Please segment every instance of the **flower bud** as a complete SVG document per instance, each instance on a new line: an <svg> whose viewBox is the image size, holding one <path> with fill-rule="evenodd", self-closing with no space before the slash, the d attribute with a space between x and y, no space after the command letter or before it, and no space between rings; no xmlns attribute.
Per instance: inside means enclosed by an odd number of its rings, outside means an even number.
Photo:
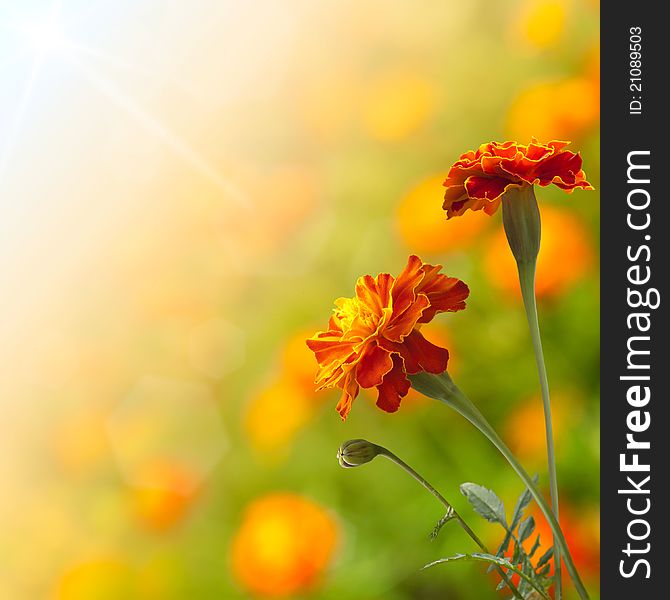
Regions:
<svg viewBox="0 0 670 600"><path fill-rule="evenodd" d="M535 264L540 247L541 227L539 209L532 185L523 185L519 187L511 187L505 193L502 200L504 229L512 252L518 264Z"/></svg>
<svg viewBox="0 0 670 600"><path fill-rule="evenodd" d="M338 450L337 454L337 458L340 465L345 468L349 468L359 466L372 461L381 452L382 448L366 440L360 439L353 439L343 443Z"/></svg>

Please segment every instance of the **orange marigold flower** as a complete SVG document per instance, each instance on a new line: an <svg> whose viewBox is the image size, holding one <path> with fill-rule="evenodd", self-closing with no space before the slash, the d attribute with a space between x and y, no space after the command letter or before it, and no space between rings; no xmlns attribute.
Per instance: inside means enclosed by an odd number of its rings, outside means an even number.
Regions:
<svg viewBox="0 0 670 600"><path fill-rule="evenodd" d="M441 265L429 265L413 254L404 269L397 278L383 272L374 278L368 274L358 279L354 298L338 298L327 331L319 332L306 342L315 355L320 367L316 378L317 390L339 386L344 392L336 408L344 420L347 416L360 388L377 388L378 394L377 406L387 412L395 412L410 389L410 382L406 375L420 372L441 373L446 370L449 352L427 341L419 331L421 325L430 321L439 312L463 310L470 291L465 283L440 273Z"/></svg>
<svg viewBox="0 0 670 600"><path fill-rule="evenodd" d="M443 209L447 211L447 218L462 215L467 209L484 211L491 216L498 208L504 194L509 188L531 185L547 186L553 184L570 193L574 188L593 189L586 180L580 153L573 153L564 149L570 142L560 141L550 141L545 145L532 138L531 144L523 145L510 141L502 143L494 142L483 144L475 151L465 152L451 168L443 185L447 188L444 197Z"/></svg>

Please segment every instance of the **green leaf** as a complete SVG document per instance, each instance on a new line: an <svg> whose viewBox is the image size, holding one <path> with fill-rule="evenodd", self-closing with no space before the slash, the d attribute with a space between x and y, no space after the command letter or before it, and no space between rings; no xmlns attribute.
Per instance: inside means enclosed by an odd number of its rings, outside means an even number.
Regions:
<svg viewBox="0 0 670 600"><path fill-rule="evenodd" d="M519 536L519 542L522 543L531 536L535 528L535 522L533 516L530 516L520 524L518 538Z"/></svg>
<svg viewBox="0 0 670 600"><path fill-rule="evenodd" d="M446 513L438 522L432 531L430 535L431 539L433 540L437 537L441 530L444 525L451 520L455 518L455 512L453 507L449 507Z"/></svg>
<svg viewBox="0 0 670 600"><path fill-rule="evenodd" d="M514 510L511 528L515 529L522 517L524 511L530 503L532 499L532 496L530 490L526 488L521 494L518 499ZM532 479L536 486L539 480L539 476L535 474Z"/></svg>
<svg viewBox="0 0 670 600"><path fill-rule="evenodd" d="M516 528L521 520L524 511L530 503L532 499L532 495L529 489L527 487L521 494L518 499L514 509L510 530L506 535L498 550L497 555L502 556L507 551L509 543L511 540L511 534ZM539 478L537 474L532 477L533 483L537 484Z"/></svg>
<svg viewBox="0 0 670 600"><path fill-rule="evenodd" d="M504 556L507 551L514 532L522 518L524 510L528 507L532 499L532 495L529 489L526 487L517 500L514 511L511 524L507 532L496 553L497 556ZM536 484L539 480L539 476L535 474L532 479L533 483ZM493 568L492 565L486 572L492 572Z"/></svg>
<svg viewBox="0 0 670 600"><path fill-rule="evenodd" d="M520 569L515 566L506 559L489 554L481 553L475 553L471 554L459 554L449 557L439 559L428 564L423 567L425 569L444 563L463 562L480 562L489 563L509 570L515 573L533 589L538 592L543 599L547 600L551 600L545 589Z"/></svg>
<svg viewBox="0 0 670 600"><path fill-rule="evenodd" d="M535 553L536 552L540 545L540 535L538 535L531 549L528 554L528 558L532 558Z"/></svg>
<svg viewBox="0 0 670 600"><path fill-rule="evenodd" d="M538 569L547 563L553 557L553 553L554 551L553 546L552 546L541 556L537 563L536 568L537 569Z"/></svg>
<svg viewBox="0 0 670 600"><path fill-rule="evenodd" d="M497 496L494 492L482 486L472 483L463 483L460 487L461 492L468 500L475 511L487 521L497 523L508 529L503 502Z"/></svg>

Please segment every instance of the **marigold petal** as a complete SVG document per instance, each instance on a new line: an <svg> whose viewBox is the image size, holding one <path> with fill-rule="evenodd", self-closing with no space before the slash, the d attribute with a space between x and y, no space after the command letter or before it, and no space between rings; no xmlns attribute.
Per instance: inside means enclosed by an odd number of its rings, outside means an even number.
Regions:
<svg viewBox="0 0 670 600"><path fill-rule="evenodd" d="M497 156L482 156L480 160L481 170L485 176L498 177L505 179L509 179L509 175L502 166L505 164L516 159L513 157L508 159L508 158Z"/></svg>
<svg viewBox="0 0 670 600"><path fill-rule="evenodd" d="M462 199L457 201L449 202L446 199L443 204L443 209L447 211L447 217L448 219L454 216L460 216L465 213L466 210L478 211L485 207L488 201L480 199L473 199L468 197L464 186L462 186L463 194Z"/></svg>
<svg viewBox="0 0 670 600"><path fill-rule="evenodd" d="M396 342L400 342L411 332L418 322L422 320L426 310L430 310L430 299L424 294L418 294L415 299L402 313L397 316L392 316L388 326L384 330L383 335L388 339Z"/></svg>
<svg viewBox="0 0 670 600"><path fill-rule="evenodd" d="M435 345L428 341L423 336L418 330L414 330L402 343L403 349L402 355L405 360L405 366L407 373L417 373L421 371L438 374L444 372L447 367L449 356L448 350Z"/></svg>
<svg viewBox="0 0 670 600"><path fill-rule="evenodd" d="M454 185L449 185L446 190L444 196L443 208L446 210L448 208L453 204L462 200L467 199L467 192L464 186L464 182Z"/></svg>
<svg viewBox="0 0 670 600"><path fill-rule="evenodd" d="M422 270L423 264L422 260L416 255L411 255L406 266L396 279L393 285L391 294L393 302L393 313L399 313L406 309L415 298L415 290L417 286L423 278L424 274Z"/></svg>
<svg viewBox="0 0 670 600"><path fill-rule="evenodd" d="M378 394L376 405L386 412L391 413L396 412L400 405L402 398L407 395L411 385L406 376L403 366L403 360L396 354L392 355L393 367L385 376L381 385L377 386Z"/></svg>
<svg viewBox="0 0 670 600"><path fill-rule="evenodd" d="M356 286L356 298L367 307L370 312L380 315L385 307L389 305L390 291L395 279L390 275L385 273L381 273L375 278L369 275L364 276L359 279Z"/></svg>
<svg viewBox="0 0 670 600"><path fill-rule="evenodd" d="M532 161L538 161L544 158L549 154L555 151L555 147L551 147L540 145L537 141L533 141L528 145L526 155L527 158Z"/></svg>
<svg viewBox="0 0 670 600"><path fill-rule="evenodd" d="M554 153L557 153L567 146L572 142L566 141L557 140L553 140L549 142L548 142L547 146L551 147L554 151Z"/></svg>
<svg viewBox="0 0 670 600"><path fill-rule="evenodd" d="M553 181L554 177L558 176L567 184L571 184L575 182L577 173L581 172L582 160L580 155L567 151L563 151L550 157L544 161L537 165L535 173L539 180L539 185L547 185Z"/></svg>
<svg viewBox="0 0 670 600"><path fill-rule="evenodd" d="M470 176L465 183L465 188L469 197L476 199L494 200L502 195L510 183L507 179L496 177Z"/></svg>
<svg viewBox="0 0 670 600"><path fill-rule="evenodd" d="M392 301L392 313L388 324L384 330L384 336L393 341L401 341L412 330L424 311L431 304L426 296L418 296L416 290L425 275L423 268L424 263L418 256L411 255L406 266L394 282L391 293Z"/></svg>
<svg viewBox="0 0 670 600"><path fill-rule="evenodd" d="M426 264L424 267L425 276L416 291L427 296L430 302L430 307L424 311L418 323L426 323L432 320L436 313L441 312L453 312L462 310L466 307L465 300L469 295L469 288L465 283L456 278L449 277L438 272L443 268L440 265L434 266Z"/></svg>
<svg viewBox="0 0 670 600"><path fill-rule="evenodd" d="M319 332L315 337L311 338L306 341L308 347L314 352L317 362L321 365L325 365L335 361L346 361L355 351L356 341L346 340L342 338L341 332L335 331Z"/></svg>
<svg viewBox="0 0 670 600"><path fill-rule="evenodd" d="M359 392L359 387L353 375L352 374L348 374L343 383L343 394L336 408L341 417L345 421L351 409L353 403Z"/></svg>
<svg viewBox="0 0 670 600"><path fill-rule="evenodd" d="M369 388L377 386L381 384L385 375L393 368L393 364L390 352L382 348L376 344L370 344L361 357L357 367L356 378L359 385L364 388Z"/></svg>
<svg viewBox="0 0 670 600"><path fill-rule="evenodd" d="M483 212L490 216L491 216L497 211L500 204L502 200L503 196L501 196L496 199L490 202L486 202L483 206Z"/></svg>

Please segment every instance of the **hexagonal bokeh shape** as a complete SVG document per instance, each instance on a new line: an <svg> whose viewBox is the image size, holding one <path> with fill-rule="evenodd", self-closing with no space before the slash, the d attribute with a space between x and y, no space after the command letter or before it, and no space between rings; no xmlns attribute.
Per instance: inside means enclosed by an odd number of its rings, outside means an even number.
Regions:
<svg viewBox="0 0 670 600"><path fill-rule="evenodd" d="M227 440L218 409L210 390L203 383L151 376L145 376L139 380L114 411L108 420L108 432L113 450L121 473L131 486L147 488L189 490L198 486L217 464L227 447Z"/></svg>

